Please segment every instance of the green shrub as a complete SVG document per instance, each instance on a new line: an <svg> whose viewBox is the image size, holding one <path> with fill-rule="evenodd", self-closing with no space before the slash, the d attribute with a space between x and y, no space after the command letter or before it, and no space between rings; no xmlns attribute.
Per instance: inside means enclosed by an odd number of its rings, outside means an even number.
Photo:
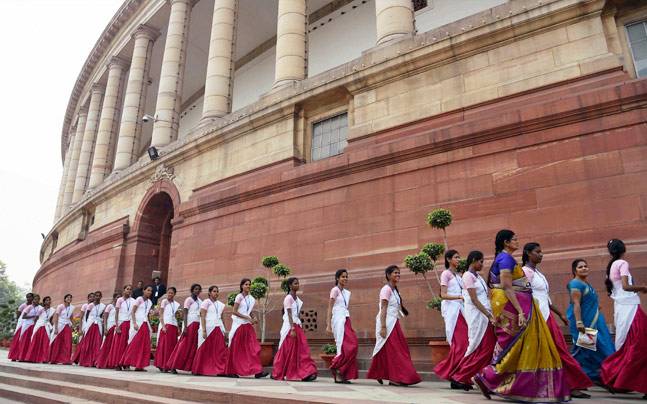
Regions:
<svg viewBox="0 0 647 404"><path fill-rule="evenodd" d="M434 210L427 215L427 221L430 226L434 228L440 229L444 229L448 227L452 222L452 215L450 211L442 208L439 208Z"/></svg>
<svg viewBox="0 0 647 404"><path fill-rule="evenodd" d="M255 278L251 281L251 284L258 283L262 283L266 286L269 286L268 280L265 278L260 276Z"/></svg>
<svg viewBox="0 0 647 404"><path fill-rule="evenodd" d="M291 271L290 268L283 264L279 263L272 267L272 270L275 275L280 278L285 278L290 275Z"/></svg>
<svg viewBox="0 0 647 404"><path fill-rule="evenodd" d="M279 261L277 257L275 256L267 256L262 258L262 265L267 268L272 268L278 264L279 264Z"/></svg>
<svg viewBox="0 0 647 404"><path fill-rule="evenodd" d="M439 257L441 257L444 252L445 249L443 244L435 243L426 243L421 250L421 251L427 254L433 261L437 261Z"/></svg>
<svg viewBox="0 0 647 404"><path fill-rule="evenodd" d="M467 259L461 259L457 267L457 272L462 273L464 273L468 268Z"/></svg>
<svg viewBox="0 0 647 404"><path fill-rule="evenodd" d="M254 299L260 299L265 297L268 290L267 280L260 278L264 280L264 282L257 282L256 280L251 284L250 289L250 293Z"/></svg>
<svg viewBox="0 0 647 404"><path fill-rule="evenodd" d="M335 355L337 352L336 346L337 345L328 343L329 344L324 344L322 347L322 351L324 354L331 355Z"/></svg>
<svg viewBox="0 0 647 404"><path fill-rule="evenodd" d="M429 255L424 252L421 252L415 255L409 255L405 257L405 264L410 270L416 274L423 274L432 269L433 263Z"/></svg>
<svg viewBox="0 0 647 404"><path fill-rule="evenodd" d="M235 303L236 295L237 297L238 292L231 292L227 297L227 305L233 307Z"/></svg>
<svg viewBox="0 0 647 404"><path fill-rule="evenodd" d="M427 308L430 309L439 311L441 310L441 306L442 300L440 297L433 297L427 304Z"/></svg>

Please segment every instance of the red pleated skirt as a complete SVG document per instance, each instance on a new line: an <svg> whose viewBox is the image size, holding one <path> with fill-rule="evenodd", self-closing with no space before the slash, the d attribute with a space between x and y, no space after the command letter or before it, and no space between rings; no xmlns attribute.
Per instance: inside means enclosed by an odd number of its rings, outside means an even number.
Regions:
<svg viewBox="0 0 647 404"><path fill-rule="evenodd" d="M575 358L571 355L563 335L552 313L548 318L547 322L547 326L552 336L560 356L566 379L569 389L574 390L574 389L581 390L593 386L593 383L583 370Z"/></svg>
<svg viewBox="0 0 647 404"><path fill-rule="evenodd" d="M358 379L357 355L358 351L358 340L354 330L353 330L350 317L346 317L344 328L344 335L341 350L341 352L333 358L330 369L335 369L345 380Z"/></svg>
<svg viewBox="0 0 647 404"><path fill-rule="evenodd" d="M191 371L195 354L197 349L199 322L192 322L186 329L181 336L168 361L165 369L174 370Z"/></svg>
<svg viewBox="0 0 647 404"><path fill-rule="evenodd" d="M34 324L28 326L23 332L21 332L18 350L17 360L22 361L26 360L27 355L31 342L32 333L33 333Z"/></svg>
<svg viewBox="0 0 647 404"><path fill-rule="evenodd" d="M615 390L625 390L634 391L647 394L647 367L644 360L647 359L647 317L639 305L625 341L620 349L605 359L601 366L601 380L607 386Z"/></svg>
<svg viewBox="0 0 647 404"><path fill-rule="evenodd" d="M99 353L95 362L95 367L103 369L107 368L108 361L111 348L115 333L116 326L112 326L108 331L104 339L100 349Z"/></svg>
<svg viewBox="0 0 647 404"><path fill-rule="evenodd" d="M70 325L65 325L57 334L51 344L50 349L49 363L54 364L63 364L68 365L72 363L71 359L72 343L72 331Z"/></svg>
<svg viewBox="0 0 647 404"><path fill-rule="evenodd" d="M272 379L281 380L300 381L312 375L317 375L317 370L316 366L310 355L310 351L305 334L300 326L295 324L294 327L296 335L293 337L288 334L279 349L274 359L273 364Z"/></svg>
<svg viewBox="0 0 647 404"><path fill-rule="evenodd" d="M92 324L83 337L79 346L77 346L78 358L78 365L85 367L94 367L97 358L101 347L102 337L100 333L99 326L96 324Z"/></svg>
<svg viewBox="0 0 647 404"><path fill-rule="evenodd" d="M438 377L447 380L453 380L453 374L459 370L459 364L463 359L469 345L467 324L462 314L459 313L456 323L448 356L447 358L440 362L434 367L434 371Z"/></svg>
<svg viewBox="0 0 647 404"><path fill-rule="evenodd" d="M30 345L28 351L24 360L27 362L40 363L46 363L49 357L50 342L48 333L45 326L42 326L33 334Z"/></svg>
<svg viewBox="0 0 647 404"><path fill-rule="evenodd" d="M119 364L121 366L127 367L131 366L137 369L144 369L150 365L151 345L150 329L148 323L144 322L139 328L139 329L133 338L128 344Z"/></svg>
<svg viewBox="0 0 647 404"><path fill-rule="evenodd" d="M459 363L456 370L451 376L454 381L472 386L472 377L480 371L492 361L494 348L496 343L496 336L493 327L488 326L478 347L469 355L463 358Z"/></svg>
<svg viewBox="0 0 647 404"><path fill-rule="evenodd" d="M235 332L234 337L229 346L229 356L226 374L230 375L247 376L255 375L262 372L262 366L260 360L260 354L261 348L256 335L254 328L251 324L242 324Z"/></svg>
<svg viewBox="0 0 647 404"><path fill-rule="evenodd" d="M161 370L168 370L166 366L171 355L178 342L178 326L167 324L165 333L160 327L158 334L157 346L154 361L154 366L158 367Z"/></svg>
<svg viewBox="0 0 647 404"><path fill-rule="evenodd" d="M196 375L214 376L223 375L226 373L229 354L222 331L217 327L209 334L207 338L196 351L193 361L191 372Z"/></svg>
<svg viewBox="0 0 647 404"><path fill-rule="evenodd" d="M115 329L107 361L105 367L110 369L118 367L128 342L130 325L130 321L124 321L118 326L121 333L117 333Z"/></svg>
<svg viewBox="0 0 647 404"><path fill-rule="evenodd" d="M19 359L21 333L22 329L19 329L13 336L8 354L8 359L15 361Z"/></svg>
<svg viewBox="0 0 647 404"><path fill-rule="evenodd" d="M377 354L373 358L366 379L376 379L387 380L406 385L418 384L421 380L413 365L406 339L403 333L398 320L384 345Z"/></svg>

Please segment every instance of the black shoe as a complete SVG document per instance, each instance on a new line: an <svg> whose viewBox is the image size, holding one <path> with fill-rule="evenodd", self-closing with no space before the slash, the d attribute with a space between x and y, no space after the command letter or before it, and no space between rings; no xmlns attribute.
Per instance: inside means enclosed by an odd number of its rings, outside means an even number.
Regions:
<svg viewBox="0 0 647 404"><path fill-rule="evenodd" d="M381 385L383 385L383 380L381 379L377 379L377 382Z"/></svg>
<svg viewBox="0 0 647 404"><path fill-rule="evenodd" d="M267 377L269 373L267 372L262 371L262 372L256 374L253 376L257 379Z"/></svg>
<svg viewBox="0 0 647 404"><path fill-rule="evenodd" d="M473 387L471 385L458 382L451 380L450 383L450 388L454 390L461 390L468 391L473 390Z"/></svg>
<svg viewBox="0 0 647 404"><path fill-rule="evenodd" d="M342 380L335 380L335 383L340 384L351 384L351 382L350 381L345 379L340 379Z"/></svg>
<svg viewBox="0 0 647 404"><path fill-rule="evenodd" d="M389 386L404 387L406 387L410 386L408 384L400 383L392 381L389 381Z"/></svg>
<svg viewBox="0 0 647 404"><path fill-rule="evenodd" d="M312 374L308 376L305 378L301 380L304 382L310 382L316 380L317 376L316 374Z"/></svg>
<svg viewBox="0 0 647 404"><path fill-rule="evenodd" d="M475 376L474 381L479 388L484 397L485 397L489 400L491 400L491 395L489 390L481 380L477 377L476 378Z"/></svg>
<svg viewBox="0 0 647 404"><path fill-rule="evenodd" d="M570 395L573 398L590 399L591 397L592 396L579 390L572 390Z"/></svg>
<svg viewBox="0 0 647 404"><path fill-rule="evenodd" d="M230 374L228 375L227 376L227 377L232 378L239 378L239 375L235 374Z"/></svg>
<svg viewBox="0 0 647 404"><path fill-rule="evenodd" d="M177 370L175 369L171 369L170 373L171 372L173 374L178 374Z"/></svg>

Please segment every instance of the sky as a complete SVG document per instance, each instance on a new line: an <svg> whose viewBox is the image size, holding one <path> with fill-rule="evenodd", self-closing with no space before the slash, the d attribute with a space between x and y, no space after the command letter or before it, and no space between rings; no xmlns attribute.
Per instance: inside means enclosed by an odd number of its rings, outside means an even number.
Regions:
<svg viewBox="0 0 647 404"><path fill-rule="evenodd" d="M6 263L8 276L20 286L30 288L33 277L39 267L39 253L42 241L41 233L47 234L52 226L62 171L60 140L64 116L73 86L84 62L101 33L124 0L0 0L0 97L0 260Z"/></svg>

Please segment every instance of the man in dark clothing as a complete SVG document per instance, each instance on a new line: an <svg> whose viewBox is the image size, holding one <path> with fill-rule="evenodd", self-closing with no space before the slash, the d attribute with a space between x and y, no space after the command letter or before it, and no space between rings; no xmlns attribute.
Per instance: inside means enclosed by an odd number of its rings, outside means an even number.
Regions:
<svg viewBox="0 0 647 404"><path fill-rule="evenodd" d="M153 289L153 293L151 296L151 300L153 305L156 305L159 298L161 298L166 292L166 287L165 285L161 283L161 281L160 277L155 277L153 281L154 281Z"/></svg>
<svg viewBox="0 0 647 404"><path fill-rule="evenodd" d="M139 281L137 282L137 286L132 292L132 297L133 299L137 299L138 297L143 296L143 281Z"/></svg>

